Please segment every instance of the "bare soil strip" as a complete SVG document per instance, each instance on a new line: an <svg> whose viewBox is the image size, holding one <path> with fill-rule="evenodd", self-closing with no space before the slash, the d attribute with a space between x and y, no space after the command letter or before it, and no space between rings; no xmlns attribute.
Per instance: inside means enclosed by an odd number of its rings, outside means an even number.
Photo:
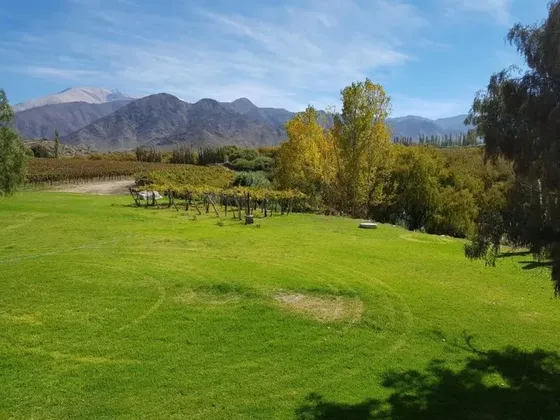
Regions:
<svg viewBox="0 0 560 420"><path fill-rule="evenodd" d="M77 193L99 195L121 195L129 193L128 188L134 186L134 179L127 179L125 180L101 181L88 182L77 184L70 184L57 186L49 190L55 192L62 192Z"/></svg>

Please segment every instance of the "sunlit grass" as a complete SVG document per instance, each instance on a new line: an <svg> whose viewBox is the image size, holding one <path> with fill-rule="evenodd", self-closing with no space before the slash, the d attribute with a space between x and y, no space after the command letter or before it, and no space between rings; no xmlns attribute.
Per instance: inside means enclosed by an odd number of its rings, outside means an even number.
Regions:
<svg viewBox="0 0 560 420"><path fill-rule="evenodd" d="M495 269L464 259L462 241L414 233L383 224L378 230L358 230L356 220L296 214L257 220L257 225L246 226L227 217L221 227L216 216L193 216L181 212L130 207L130 198L30 192L0 200L0 418L291 418L310 393L317 393L332 401L352 404L368 398L383 398L387 392L380 384L385 371L422 369L435 358L459 369L466 352L455 344L468 334L480 349L499 349L511 345L528 350L539 348L555 351L560 343L557 331L560 307L553 298L548 272L543 269L524 270L528 256L501 259Z"/></svg>

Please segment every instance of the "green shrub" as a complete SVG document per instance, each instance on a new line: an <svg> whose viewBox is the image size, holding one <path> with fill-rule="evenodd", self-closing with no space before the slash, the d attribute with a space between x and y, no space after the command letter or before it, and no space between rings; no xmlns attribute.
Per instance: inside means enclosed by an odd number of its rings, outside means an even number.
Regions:
<svg viewBox="0 0 560 420"><path fill-rule="evenodd" d="M233 183L234 186L247 187L252 187L267 188L271 186L271 183L263 172L240 172L236 174Z"/></svg>
<svg viewBox="0 0 560 420"><path fill-rule="evenodd" d="M34 157L39 158L52 158L53 154L51 150L47 145L39 143L31 144L30 148L32 152Z"/></svg>
<svg viewBox="0 0 560 420"><path fill-rule="evenodd" d="M251 161L259 157L259 152L254 149L245 148L241 148L237 146L226 146L222 148L225 156L227 156L227 161L232 162L238 159L243 159Z"/></svg>
<svg viewBox="0 0 560 420"><path fill-rule="evenodd" d="M271 171L274 165L274 159L267 157L261 156L256 158L253 162L254 162L254 170L259 171Z"/></svg>
<svg viewBox="0 0 560 420"><path fill-rule="evenodd" d="M239 158L231 162L230 166L234 169L240 171L254 171L255 169L255 165L254 161L251 161L243 158Z"/></svg>

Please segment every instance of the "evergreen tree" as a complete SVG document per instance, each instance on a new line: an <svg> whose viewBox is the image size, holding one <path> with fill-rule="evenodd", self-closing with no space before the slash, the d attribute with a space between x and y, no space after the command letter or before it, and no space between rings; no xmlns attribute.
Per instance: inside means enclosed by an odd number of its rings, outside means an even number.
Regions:
<svg viewBox="0 0 560 420"><path fill-rule="evenodd" d="M55 129L54 146L54 156L57 160L59 157L59 146L60 148L59 139L59 130L57 129Z"/></svg>

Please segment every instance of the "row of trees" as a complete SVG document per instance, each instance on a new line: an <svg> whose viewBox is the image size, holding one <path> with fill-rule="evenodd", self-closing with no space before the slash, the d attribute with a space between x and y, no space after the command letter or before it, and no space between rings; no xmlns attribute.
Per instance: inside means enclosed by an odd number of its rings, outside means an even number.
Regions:
<svg viewBox="0 0 560 420"><path fill-rule="evenodd" d="M326 130L319 120L319 113L311 106L286 124L288 141L282 143L279 150L275 178L280 188L298 188L311 197L338 211L356 216L366 215L371 207L382 199L382 187L388 167L386 158L391 144L391 135L385 122L390 109L390 101L382 87L368 80L364 82L354 83L342 91L342 112L334 116L334 125Z"/></svg>
<svg viewBox="0 0 560 420"><path fill-rule="evenodd" d="M422 134L418 138L402 136L394 136L394 142L396 143L410 145L417 143L423 145L432 145L438 147L469 147L478 145L480 143L475 130L471 129L464 133L454 134L434 135L427 136Z"/></svg>
<svg viewBox="0 0 560 420"><path fill-rule="evenodd" d="M392 143L390 133L384 121L388 113L389 100L381 87L368 80L362 83L356 83L341 91L344 107L339 117L335 116L334 127L327 129L320 123L318 113L311 107L287 123L288 141L281 144L274 179L280 188L298 188L314 199L315 208L325 206L333 213L344 213L356 217L365 217L406 226L411 229L422 229L428 232L466 237L474 233L477 215L497 199L501 202L513 180L511 166L502 160L491 166L483 162L481 148L440 148L424 145L409 146Z"/></svg>
<svg viewBox="0 0 560 420"><path fill-rule="evenodd" d="M146 162L166 162L178 164L196 164L200 165L219 164L224 164L232 169L242 171L271 171L274 165L274 157L277 151L273 148L268 148L252 149L235 146L204 147L197 150L187 145L177 145L171 153L164 153L158 149L153 147L138 147L135 152L136 160ZM107 157L111 158L111 154Z"/></svg>

